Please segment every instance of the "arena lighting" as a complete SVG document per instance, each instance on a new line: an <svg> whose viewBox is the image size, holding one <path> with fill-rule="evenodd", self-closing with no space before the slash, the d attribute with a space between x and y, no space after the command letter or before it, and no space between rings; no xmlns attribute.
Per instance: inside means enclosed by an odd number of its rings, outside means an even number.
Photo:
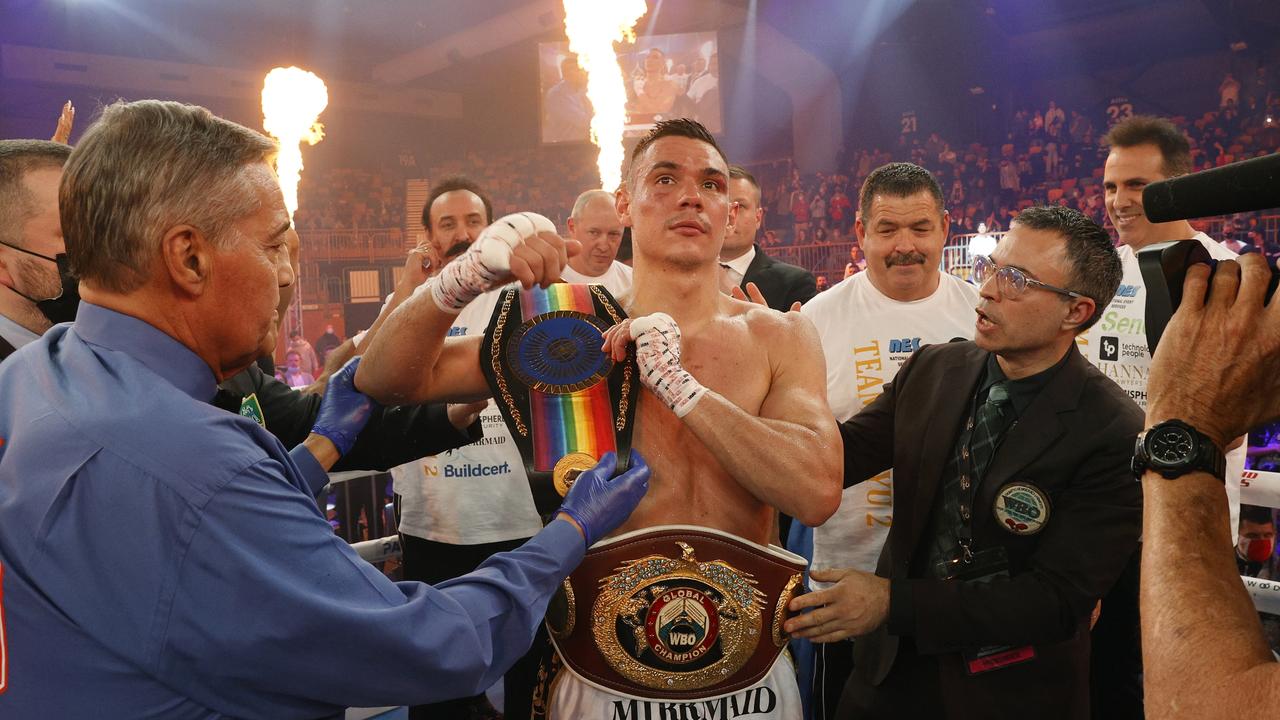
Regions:
<svg viewBox="0 0 1280 720"><path fill-rule="evenodd" d="M266 132L278 140L280 147L276 162L276 170L287 209L291 219L297 208L297 189L302 169L301 143L305 140L311 146L323 139L323 125L318 122L319 115L327 107L328 95L325 83L313 73L294 67L285 68L277 67L270 71L265 78L262 93L263 125Z"/></svg>
<svg viewBox="0 0 1280 720"><path fill-rule="evenodd" d="M587 74L587 96L594 110L590 126L592 142L599 148L597 163L601 188L614 192L621 183L621 174L625 153L623 141L626 119L626 93L624 76L614 48L614 42L635 41L634 25L648 11L644 0L563 0L565 11L565 28L570 50L577 55L579 65Z"/></svg>
<svg viewBox="0 0 1280 720"><path fill-rule="evenodd" d="M759 8L757 0L749 0L749 3L742 32L742 43L739 50L738 75L735 85L736 91L731 95L721 95L722 103L729 101L729 116L733 117L736 131L753 146L757 146L759 142L756 135L757 100L755 92L756 84L754 74L758 65L757 45ZM721 64L721 72L727 67Z"/></svg>

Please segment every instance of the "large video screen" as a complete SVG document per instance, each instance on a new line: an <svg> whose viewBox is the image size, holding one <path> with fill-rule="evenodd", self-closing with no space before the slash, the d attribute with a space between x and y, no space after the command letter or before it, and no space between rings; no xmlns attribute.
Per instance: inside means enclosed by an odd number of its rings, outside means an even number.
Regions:
<svg viewBox="0 0 1280 720"><path fill-rule="evenodd" d="M624 76L627 95L627 136L643 135L658 120L680 117L693 117L715 134L722 130L717 42L715 32L704 32L638 37L635 43L621 46L618 57ZM567 42L539 44L539 69L542 106L541 140L547 143L588 142L592 107L586 95L586 73L577 66L577 56L569 51Z"/></svg>

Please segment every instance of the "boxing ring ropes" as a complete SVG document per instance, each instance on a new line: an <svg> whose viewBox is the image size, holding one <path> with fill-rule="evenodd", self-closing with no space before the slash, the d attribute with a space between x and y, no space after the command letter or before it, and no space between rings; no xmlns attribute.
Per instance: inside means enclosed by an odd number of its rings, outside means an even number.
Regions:
<svg viewBox="0 0 1280 720"><path fill-rule="evenodd" d="M370 563L375 564L399 557L402 552L398 535L394 533L384 537L351 543L351 546L361 558ZM365 481L374 486L376 476L387 474L380 471L350 471L329 473L329 485L319 494L323 497L336 490L336 486L346 483ZM376 486L370 488L370 493L377 497Z"/></svg>

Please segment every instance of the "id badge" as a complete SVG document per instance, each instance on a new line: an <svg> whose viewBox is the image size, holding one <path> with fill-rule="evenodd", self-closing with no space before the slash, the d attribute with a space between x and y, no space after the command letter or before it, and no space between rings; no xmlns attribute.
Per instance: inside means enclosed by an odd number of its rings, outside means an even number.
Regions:
<svg viewBox="0 0 1280 720"><path fill-rule="evenodd" d="M947 578L963 582L987 582L995 578L1009 578L1007 553L1004 547L998 546L974 553L971 563L956 561L947 563ZM977 675L1029 661L1035 658L1034 647L1030 645L1018 647L1005 645L992 645L965 650L961 653L966 671L970 675Z"/></svg>

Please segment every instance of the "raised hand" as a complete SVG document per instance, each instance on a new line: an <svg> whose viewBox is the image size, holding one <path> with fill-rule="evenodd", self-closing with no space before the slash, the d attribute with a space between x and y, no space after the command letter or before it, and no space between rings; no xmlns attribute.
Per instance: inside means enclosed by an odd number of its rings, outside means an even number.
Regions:
<svg viewBox="0 0 1280 720"><path fill-rule="evenodd" d="M1207 265L1196 265L1187 270L1181 303L1167 326L1153 359L1148 383L1147 426L1169 419L1182 419L1210 437L1222 448L1251 428L1280 417L1280 301L1263 304L1271 273L1263 255L1247 253L1236 260L1220 261L1212 275Z"/></svg>
<svg viewBox="0 0 1280 720"><path fill-rule="evenodd" d="M655 313L631 320L626 332L635 338L637 362L640 370L642 383L670 408L679 418L689 413L707 390L681 366L681 335L679 327L671 317L664 313Z"/></svg>
<svg viewBox="0 0 1280 720"><path fill-rule="evenodd" d="M432 286L432 294L438 306L447 312L457 313L478 295L516 280L526 288L537 284L545 287L560 280L560 272L566 264L569 254L575 254L581 246L575 241L566 241L557 234L554 223L538 213L525 212L504 216L486 228L468 250L444 268Z"/></svg>
<svg viewBox="0 0 1280 720"><path fill-rule="evenodd" d="M763 295L754 282L749 282L746 286L747 290L745 294L738 286L732 289L731 296L735 299L767 307L769 307ZM798 300L791 305L789 311L793 312L797 312L801 309L802 305Z"/></svg>
<svg viewBox="0 0 1280 720"><path fill-rule="evenodd" d="M72 132L75 114L75 108L69 100L62 107L55 131L51 139L54 142L69 144L69 140Z"/></svg>

